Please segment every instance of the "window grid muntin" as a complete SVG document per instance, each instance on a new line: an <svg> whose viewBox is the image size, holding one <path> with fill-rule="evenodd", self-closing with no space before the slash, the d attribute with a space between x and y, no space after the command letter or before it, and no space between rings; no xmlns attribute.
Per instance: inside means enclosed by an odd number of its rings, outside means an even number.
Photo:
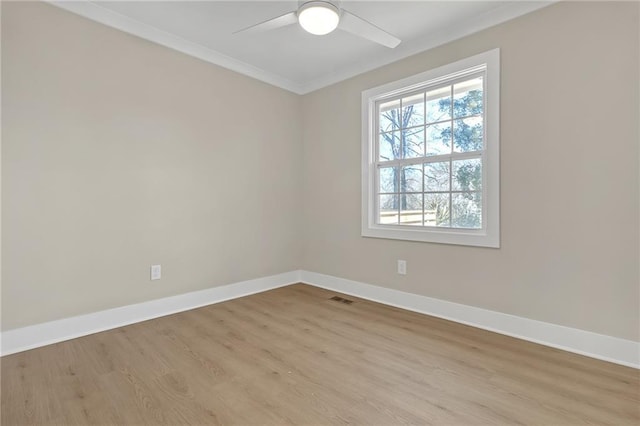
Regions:
<svg viewBox="0 0 640 426"><path fill-rule="evenodd" d="M398 223L394 226L417 226L415 225L402 225L401 220L402 206L399 200L401 195L421 195L422 199L422 227L444 229L463 229L474 230L481 229L484 224L484 176L481 190L457 190L453 189L453 162L457 160L450 157L449 164L449 171L448 176L449 182L448 186L449 190L433 191L435 190L425 190L426 184L425 180L424 165L431 162L417 162L410 165L416 165L420 164L422 167L422 192L410 191L385 192L379 191L380 186L379 179L381 168L397 168L399 171L405 164L387 167L386 163L383 167L378 166L376 176L378 177L377 182L376 200L377 208L377 224L385 226L392 225L380 222L381 211L379 206L380 196L384 195L397 196L398 200L397 214L398 216ZM482 207L481 226L477 228L471 228L455 227L451 226L453 214L453 194L473 194L480 195L482 203ZM448 194L449 226L430 226L424 225L425 221L426 209L424 203L424 194ZM396 173L396 187L401 189L400 173ZM473 156L465 156L465 159L480 159L482 164L482 156L477 155ZM483 175L484 175L484 167L481 166Z"/></svg>
<svg viewBox="0 0 640 426"><path fill-rule="evenodd" d="M487 107L486 88L487 81L486 64L467 72L456 73L456 77L449 78L445 76L432 84L426 83L413 90L399 91L392 95L377 99L374 103L375 112L374 123L376 134L374 150L375 182L374 194L375 224L381 226L389 226L416 227L416 225L403 225L401 221L402 206L399 196L403 194L422 194L422 228L478 231L486 228L486 172L485 168L486 134L486 111ZM381 135L396 132L400 133L400 153L404 155L404 131L420 127L424 128L423 156L381 161L379 152ZM401 166L413 165L422 164L422 192L380 192L380 168L396 167L400 170ZM472 228L452 227L453 193L470 193L479 194L481 198L481 219L479 228ZM482 77L482 114L475 114L459 117L454 117L454 85L478 78ZM453 160L476 158L480 159L482 174L482 187L480 191L452 191L453 167ZM454 123L468 118L482 117L482 150L462 152L455 152L454 133ZM448 194L449 226L424 226L426 209L424 204L425 194ZM427 122L427 92L435 90L449 86L450 108L450 119L431 122ZM450 154L427 155L427 127L442 123L450 123L451 129ZM449 191L424 191L425 185L424 164L429 163L444 162L449 161ZM423 124L402 128L403 99L420 94L423 94ZM381 133L379 121L381 104L387 103L398 100L398 109L400 116L400 127ZM398 206L397 210L398 220L397 224L390 225L381 223L380 195L398 195ZM400 188L400 173L398 173L396 186Z"/></svg>
<svg viewBox="0 0 640 426"><path fill-rule="evenodd" d="M428 126L438 124L447 123L452 121L465 120L463 119L482 117L482 114L473 114L457 117L451 119L439 120L431 122L427 122L424 124L420 124L403 128L393 129L394 130L381 131L383 132L378 131L379 135L392 133L397 131L404 130L409 130Z"/></svg>

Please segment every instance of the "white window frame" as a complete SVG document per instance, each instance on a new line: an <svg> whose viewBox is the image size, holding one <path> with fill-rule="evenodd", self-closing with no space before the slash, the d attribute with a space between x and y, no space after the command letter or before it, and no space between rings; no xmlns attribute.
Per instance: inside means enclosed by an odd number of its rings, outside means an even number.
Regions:
<svg viewBox="0 0 640 426"><path fill-rule="evenodd" d="M368 237L499 248L500 244L500 207L499 148L500 52L498 48L394 82L366 90L362 92L362 236ZM376 102L397 97L434 86L485 68L484 83L484 141L482 155L482 171L483 175L482 196L483 209L482 228L476 229L464 229L382 224L377 224L376 189L376 179L378 131Z"/></svg>

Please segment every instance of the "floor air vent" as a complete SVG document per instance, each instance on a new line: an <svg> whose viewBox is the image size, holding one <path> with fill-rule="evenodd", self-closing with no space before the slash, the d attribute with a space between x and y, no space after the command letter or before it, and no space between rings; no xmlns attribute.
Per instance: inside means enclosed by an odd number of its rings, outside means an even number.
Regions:
<svg viewBox="0 0 640 426"><path fill-rule="evenodd" d="M347 304L352 304L353 302L352 300L346 299L338 296L334 296L329 299L335 301L336 301Z"/></svg>

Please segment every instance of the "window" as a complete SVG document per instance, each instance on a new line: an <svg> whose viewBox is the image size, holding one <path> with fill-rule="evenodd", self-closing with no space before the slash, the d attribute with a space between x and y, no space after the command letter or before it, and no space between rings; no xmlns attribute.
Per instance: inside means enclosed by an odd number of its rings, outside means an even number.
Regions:
<svg viewBox="0 0 640 426"><path fill-rule="evenodd" d="M499 247L499 50L495 49L409 78L365 91L362 95L363 129L362 236L489 247Z"/></svg>

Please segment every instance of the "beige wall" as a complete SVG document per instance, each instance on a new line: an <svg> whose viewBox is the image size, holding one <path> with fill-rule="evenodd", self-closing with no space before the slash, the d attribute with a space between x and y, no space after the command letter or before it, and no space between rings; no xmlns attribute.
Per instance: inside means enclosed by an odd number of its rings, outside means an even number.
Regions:
<svg viewBox="0 0 640 426"><path fill-rule="evenodd" d="M296 269L305 269L628 339L639 340L639 133L638 4L562 3L302 97L297 96L43 4L2 3L2 225L2 326L3 330ZM502 48L502 246L499 250L364 238L360 236L360 91L497 47ZM163 280L149 282L149 264L163 264ZM396 259L408 260L408 276L395 275Z"/></svg>
<svg viewBox="0 0 640 426"><path fill-rule="evenodd" d="M2 3L2 174L3 235L2 326L3 330L292 270L300 265L299 215L298 210L301 153L298 96L107 27L43 3ZM162 263L163 279L150 282L149 265Z"/></svg>
<svg viewBox="0 0 640 426"><path fill-rule="evenodd" d="M638 3L613 4L568 2L557 4L496 27L318 91L303 97L305 242L303 268L319 272L442 299L638 341L639 337L638 194L639 48ZM360 234L360 93L364 90L497 47L501 48L501 219L502 248L492 249L362 238ZM400 276L395 273L397 259L408 260L408 275Z"/></svg>

